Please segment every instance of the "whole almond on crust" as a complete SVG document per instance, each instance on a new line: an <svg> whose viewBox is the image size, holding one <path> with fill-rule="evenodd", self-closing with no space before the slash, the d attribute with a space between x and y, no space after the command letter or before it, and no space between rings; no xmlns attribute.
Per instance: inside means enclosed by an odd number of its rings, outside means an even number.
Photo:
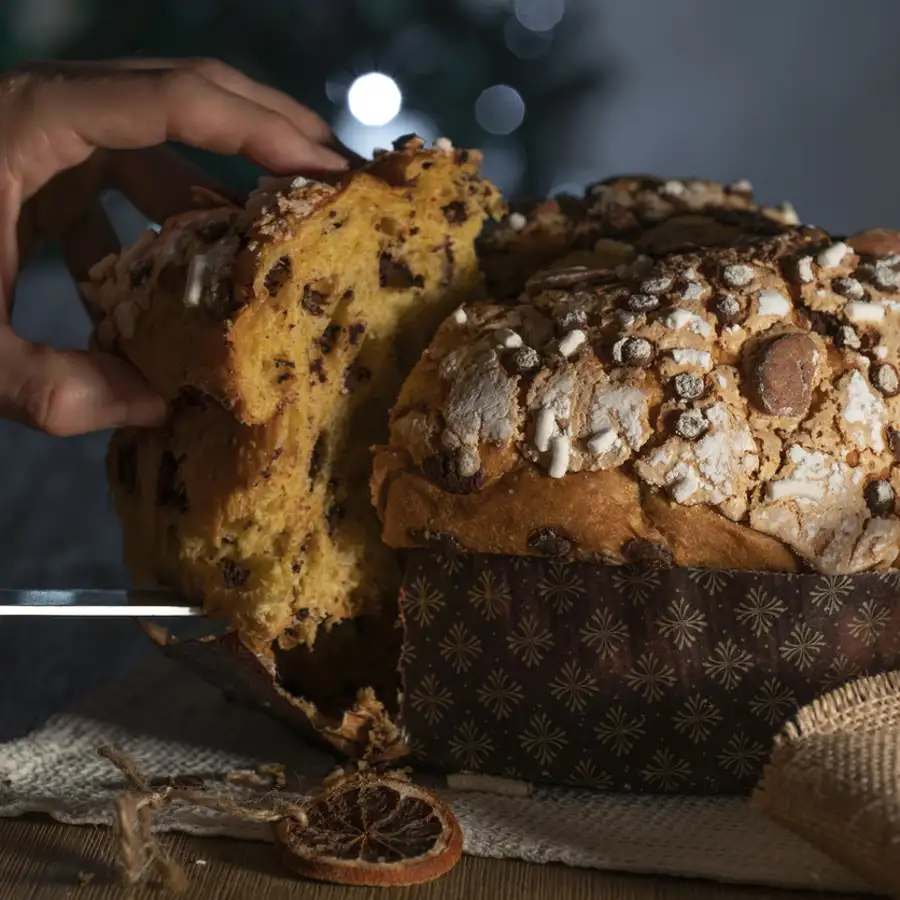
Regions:
<svg viewBox="0 0 900 900"><path fill-rule="evenodd" d="M900 230L884 228L876 228L859 232L847 239L847 243L858 253L879 257L900 253Z"/></svg>
<svg viewBox="0 0 900 900"><path fill-rule="evenodd" d="M430 792L399 775L364 772L340 780L304 807L307 822L285 819L274 828L282 862L290 871L307 878L338 884L374 886L403 886L420 884L436 879L451 869L461 857L463 838L459 823L447 805Z"/></svg>
<svg viewBox="0 0 900 900"><path fill-rule="evenodd" d="M815 343L808 335L797 332L778 336L767 343L757 355L751 369L750 386L754 399L759 408L770 415L792 417L804 415L809 408L818 353Z"/></svg>

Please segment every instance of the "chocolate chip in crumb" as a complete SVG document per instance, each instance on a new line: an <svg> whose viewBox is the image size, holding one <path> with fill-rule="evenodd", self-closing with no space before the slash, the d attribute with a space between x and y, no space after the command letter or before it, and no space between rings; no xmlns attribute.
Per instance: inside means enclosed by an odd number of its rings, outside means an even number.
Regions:
<svg viewBox="0 0 900 900"><path fill-rule="evenodd" d="M660 304L659 298L650 294L638 294L631 294L626 301L627 310L637 313L646 313L656 310Z"/></svg>
<svg viewBox="0 0 900 900"><path fill-rule="evenodd" d="M717 299L714 305L714 311L719 322L724 326L730 326L739 324L742 319L743 313L742 308L736 297L732 294L724 294Z"/></svg>
<svg viewBox="0 0 900 900"><path fill-rule="evenodd" d="M292 266L290 257L284 256L279 259L270 269L266 275L264 281L264 287L270 296L274 296L289 279L291 275L291 270Z"/></svg>
<svg viewBox="0 0 900 900"><path fill-rule="evenodd" d="M896 370L891 364L885 363L874 365L871 369L870 378L872 383L881 394L887 397L892 397L900 393L900 379Z"/></svg>
<svg viewBox="0 0 900 900"><path fill-rule="evenodd" d="M295 363L289 360L281 358L275 358L273 361L276 368L288 368L295 369Z"/></svg>
<svg viewBox="0 0 900 900"><path fill-rule="evenodd" d="M613 352L614 359L617 363L642 368L649 367L655 358L655 349L653 344L644 338L636 337L629 337L618 341L614 347Z"/></svg>
<svg viewBox="0 0 900 900"><path fill-rule="evenodd" d="M865 499L870 512L876 516L884 516L893 512L895 496L891 486L887 480L876 479L869 482L865 489Z"/></svg>
<svg viewBox="0 0 900 900"><path fill-rule="evenodd" d="M455 200L441 208L443 214L448 223L453 224L460 224L466 222L468 218L468 214L465 203L459 200Z"/></svg>
<svg viewBox="0 0 900 900"><path fill-rule="evenodd" d="M692 373L685 372L677 375L674 380L674 386L676 394L680 399L687 400L696 400L702 397L705 392L705 383L702 377Z"/></svg>
<svg viewBox="0 0 900 900"><path fill-rule="evenodd" d="M237 588L243 586L247 581L251 572L248 567L228 558L222 558L219 564L222 570L225 584L227 588Z"/></svg>
<svg viewBox="0 0 900 900"><path fill-rule="evenodd" d="M674 556L671 550L664 545L653 541L641 539L631 539L624 544L622 548L623 554L628 561L635 565L647 568L659 570L672 568L674 564Z"/></svg>
<svg viewBox="0 0 900 900"><path fill-rule="evenodd" d="M536 553L555 558L566 558L570 556L575 546L575 541L564 529L552 526L546 526L534 530L528 535L527 546Z"/></svg>
<svg viewBox="0 0 900 900"><path fill-rule="evenodd" d="M312 385L316 381L321 384L325 384L328 380L327 375L324 369L324 364L322 359L315 359L310 365L310 382Z"/></svg>
<svg viewBox="0 0 900 900"><path fill-rule="evenodd" d="M366 325L362 323L351 323L348 329L348 335L351 346L356 346L366 330Z"/></svg>
<svg viewBox="0 0 900 900"><path fill-rule="evenodd" d="M320 317L324 315L324 310L323 305L326 299L326 295L321 292L316 290L310 285L305 285L301 301L301 305L306 312L313 316Z"/></svg>
<svg viewBox="0 0 900 900"><path fill-rule="evenodd" d="M379 284L381 288L396 289L408 289L412 287L423 287L425 278L421 275L414 275L406 264L394 258L389 253L380 253L379 258Z"/></svg>
<svg viewBox="0 0 900 900"><path fill-rule="evenodd" d="M323 333L318 339L318 343L322 353L326 355L332 352L336 343L341 330L341 326L334 324L327 326Z"/></svg>
<svg viewBox="0 0 900 900"><path fill-rule="evenodd" d="M699 439L708 429L708 423L702 411L698 409L691 409L680 412L676 420L674 426L675 433L680 437L686 440L693 441Z"/></svg>
<svg viewBox="0 0 900 900"><path fill-rule="evenodd" d="M423 474L438 487L447 493L462 494L474 493L481 490L484 486L484 471L481 467L472 475L460 475L455 454L448 452L435 454L423 460L421 467Z"/></svg>
<svg viewBox="0 0 900 900"><path fill-rule="evenodd" d="M807 335L799 332L782 335L771 340L756 357L752 365L749 382L751 393L756 404L762 411L775 416L797 417L805 414L810 406L818 353L814 341Z"/></svg>

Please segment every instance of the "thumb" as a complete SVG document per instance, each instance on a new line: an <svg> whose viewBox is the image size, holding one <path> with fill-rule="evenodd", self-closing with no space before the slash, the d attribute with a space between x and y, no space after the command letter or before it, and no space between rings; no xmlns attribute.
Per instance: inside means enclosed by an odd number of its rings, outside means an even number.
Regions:
<svg viewBox="0 0 900 900"><path fill-rule="evenodd" d="M68 436L126 425L144 427L161 424L167 414L164 400L153 392L141 376L129 363L109 354L76 350L57 350L23 340L5 328L0 334L0 417L8 418L55 436Z"/></svg>

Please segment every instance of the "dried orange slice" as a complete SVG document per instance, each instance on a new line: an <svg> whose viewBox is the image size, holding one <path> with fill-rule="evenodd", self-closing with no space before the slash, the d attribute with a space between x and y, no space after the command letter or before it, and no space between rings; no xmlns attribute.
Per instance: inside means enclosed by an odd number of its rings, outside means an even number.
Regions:
<svg viewBox="0 0 900 900"><path fill-rule="evenodd" d="M404 886L428 882L446 873L458 862L462 852L462 833L459 823L448 807L429 791L393 774L360 773L344 779L303 808L309 820L305 823L286 818L275 827L283 865L295 873L308 878L339 884L377 886Z"/></svg>

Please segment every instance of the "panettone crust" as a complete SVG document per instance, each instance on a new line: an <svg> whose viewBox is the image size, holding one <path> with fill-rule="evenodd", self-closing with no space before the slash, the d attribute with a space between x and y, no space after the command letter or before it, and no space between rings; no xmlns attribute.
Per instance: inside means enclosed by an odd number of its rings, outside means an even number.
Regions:
<svg viewBox="0 0 900 900"><path fill-rule="evenodd" d="M376 453L372 495L384 522L384 539L394 547L424 546L436 542L476 552L672 565L842 574L889 567L896 561L900 539L895 497L900 484L900 403L896 364L900 338L900 259L883 233L838 241L818 229L794 227L752 215L736 225L717 215L674 217L637 235L634 243L601 239L593 253L582 252L528 278L523 296L511 304L472 304L446 322L405 385L392 414L391 441Z"/></svg>

